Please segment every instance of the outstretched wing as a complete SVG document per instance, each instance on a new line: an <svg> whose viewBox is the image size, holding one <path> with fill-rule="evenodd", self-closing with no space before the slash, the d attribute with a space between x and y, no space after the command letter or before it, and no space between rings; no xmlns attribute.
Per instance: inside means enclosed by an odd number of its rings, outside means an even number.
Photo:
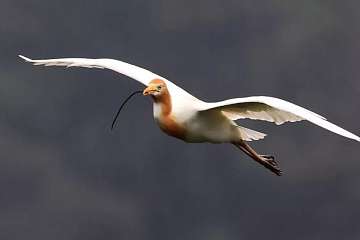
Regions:
<svg viewBox="0 0 360 240"><path fill-rule="evenodd" d="M278 125L288 122L294 122L304 120L309 121L323 128L348 138L360 141L360 137L336 125L329 122L323 117L302 107L278 98L262 96L255 96L253 97L239 98L226 100L224 101L213 103L204 103L199 106L200 111L211 111L216 110L221 111L228 117L233 120L243 119L248 118L248 119L261 120L272 122Z"/></svg>
<svg viewBox="0 0 360 240"><path fill-rule="evenodd" d="M44 59L40 60L35 60L19 55L20 58L35 65L55 66L76 67L94 68L109 69L119 73L127 76L147 86L151 80L156 79L160 79L165 81L171 96L172 96L172 105L181 108L185 104L193 104L193 102L202 102L197 99L186 91L170 81L148 70L142 68L122 61L111 59L99 59L77 58Z"/></svg>
<svg viewBox="0 0 360 240"><path fill-rule="evenodd" d="M109 59L98 59L76 58L65 58L55 59L33 60L21 55L18 56L28 62L33 63L33 65L57 66L74 67L97 68L105 69L109 69L127 76L134 79L143 84L146 85L152 80L156 78L166 80L166 79L145 69L139 67L128 63L117 60Z"/></svg>

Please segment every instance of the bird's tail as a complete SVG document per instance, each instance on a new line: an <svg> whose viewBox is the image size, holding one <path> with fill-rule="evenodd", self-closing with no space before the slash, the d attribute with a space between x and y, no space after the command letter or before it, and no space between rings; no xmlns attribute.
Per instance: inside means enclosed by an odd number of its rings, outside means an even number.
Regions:
<svg viewBox="0 0 360 240"><path fill-rule="evenodd" d="M266 134L259 132L240 126L237 125L240 139L246 141L250 141L263 139L266 135Z"/></svg>

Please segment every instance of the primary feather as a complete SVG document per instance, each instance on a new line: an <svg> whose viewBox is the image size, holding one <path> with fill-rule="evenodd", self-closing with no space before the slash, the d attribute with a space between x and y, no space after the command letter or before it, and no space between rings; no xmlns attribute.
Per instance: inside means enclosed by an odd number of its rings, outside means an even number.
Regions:
<svg viewBox="0 0 360 240"><path fill-rule="evenodd" d="M117 60L109 59L98 59L76 58L64 58L54 59L34 60L21 55L18 56L28 62L32 63L35 65L54 66L77 67L109 69L117 72L132 78L145 85L148 85L149 82L155 78L164 79L164 78L147 70L131 64Z"/></svg>

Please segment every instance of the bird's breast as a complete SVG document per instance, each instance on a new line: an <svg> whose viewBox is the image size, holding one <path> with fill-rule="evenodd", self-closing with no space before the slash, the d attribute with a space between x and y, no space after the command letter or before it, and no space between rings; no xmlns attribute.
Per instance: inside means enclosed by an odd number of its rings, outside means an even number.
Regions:
<svg viewBox="0 0 360 240"><path fill-rule="evenodd" d="M167 134L174 137L184 140L185 138L185 129L184 124L181 123L175 116L173 112L169 111L165 105L160 103L154 103L154 117L161 130Z"/></svg>
<svg viewBox="0 0 360 240"><path fill-rule="evenodd" d="M170 115L166 116L162 116L158 118L155 118L160 128L166 133L171 136L184 140L186 135L185 127L178 123L174 117Z"/></svg>

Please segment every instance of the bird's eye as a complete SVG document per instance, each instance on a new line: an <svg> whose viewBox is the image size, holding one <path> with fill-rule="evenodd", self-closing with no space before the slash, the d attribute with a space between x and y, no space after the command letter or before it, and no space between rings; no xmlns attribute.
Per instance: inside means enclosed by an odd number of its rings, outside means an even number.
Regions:
<svg viewBox="0 0 360 240"><path fill-rule="evenodd" d="M162 86L157 86L157 90L160 91L162 88Z"/></svg>

